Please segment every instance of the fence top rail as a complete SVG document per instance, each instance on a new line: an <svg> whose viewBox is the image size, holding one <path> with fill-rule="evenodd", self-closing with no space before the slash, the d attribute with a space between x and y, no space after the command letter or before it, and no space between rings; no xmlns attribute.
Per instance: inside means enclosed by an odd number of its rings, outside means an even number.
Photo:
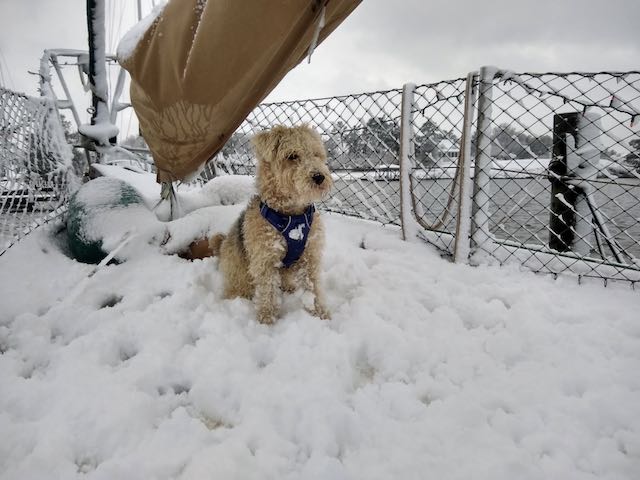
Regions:
<svg viewBox="0 0 640 480"><path fill-rule="evenodd" d="M261 103L260 106L266 107L275 106L296 104L308 102L318 102L330 100L346 100L356 98L363 96L378 95L384 95L394 93L400 94L402 92L402 88L391 88L393 89L368 91L332 96L315 97L302 99L267 102ZM444 83L448 84L467 80L465 78L461 77L456 79L443 80L431 83L419 84L414 88L432 88Z"/></svg>
<svg viewBox="0 0 640 480"><path fill-rule="evenodd" d="M496 76L493 78L506 82L517 76L541 77L548 76L564 77L577 76L588 78L604 75L608 75L615 78L621 78L631 75L640 75L640 70L622 71L609 71L605 70L593 72L578 71L560 72L551 71L543 72L518 72L505 69L496 69ZM372 95L382 95L394 93L401 93L402 88L391 88L393 89L367 91L331 96L313 97L301 99L266 102L261 103L260 106L265 107L298 104L308 102L320 102L330 100L345 100ZM416 89L428 88L432 88L442 84L447 84L465 81L465 77L454 78L427 83L416 84Z"/></svg>
<svg viewBox="0 0 640 480"><path fill-rule="evenodd" d="M50 98L43 96L34 96L12 90L1 85L0 86L0 95L7 96L15 97L24 100L43 105L50 106L54 106L53 102Z"/></svg>
<svg viewBox="0 0 640 480"><path fill-rule="evenodd" d="M542 72L518 72L502 69L497 69L497 76L506 74L517 75L527 75L536 77L541 76L557 76L561 77L570 76L592 77L598 75L609 75L615 77L623 77L629 75L640 74L640 70L622 71L609 71L605 70L594 72L575 71L563 72L556 72L552 71Z"/></svg>

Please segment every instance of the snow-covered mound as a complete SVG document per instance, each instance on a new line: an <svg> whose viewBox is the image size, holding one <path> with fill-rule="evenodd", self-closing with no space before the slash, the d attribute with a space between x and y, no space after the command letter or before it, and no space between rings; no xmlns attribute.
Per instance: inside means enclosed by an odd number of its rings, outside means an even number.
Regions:
<svg viewBox="0 0 640 480"><path fill-rule="evenodd" d="M227 175L214 178L201 187L189 184L181 185L177 195L182 213L187 214L198 209L214 205L229 205L243 202L255 194L255 183L252 177L240 175ZM153 209L158 217L165 219L169 219L169 202L164 202L158 206L160 195L160 188L156 181L156 175L151 173L135 172L118 166L108 165L94 165L93 168L105 176L125 181L139 193L149 209Z"/></svg>
<svg viewBox="0 0 640 480"><path fill-rule="evenodd" d="M397 230L326 214L327 243L322 272L333 319L327 322L307 315L295 294L285 299L281 320L273 327L256 324L254 305L245 300L223 300L216 258L190 262L165 252L202 232L226 230L242 207L235 205L199 209L175 224L169 244L137 246L122 264L107 266L88 277L93 267L68 259L51 231L39 229L0 258L0 479L425 479L635 479L640 469L640 296L626 287L578 286L573 279L554 280L507 268L451 265L426 245L401 242Z"/></svg>

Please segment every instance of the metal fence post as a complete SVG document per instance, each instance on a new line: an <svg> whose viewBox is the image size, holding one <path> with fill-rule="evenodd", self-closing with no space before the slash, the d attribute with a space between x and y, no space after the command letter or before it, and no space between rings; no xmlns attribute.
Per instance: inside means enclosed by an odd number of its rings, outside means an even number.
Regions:
<svg viewBox="0 0 640 480"><path fill-rule="evenodd" d="M417 221L412 213L412 209L410 179L411 172L414 167L411 157L413 144L412 111L414 100L414 96L415 84L408 83L403 86L402 97L400 134L400 148L399 152L400 158L400 188L401 206L400 204L402 232L404 240L411 240L415 239L418 231Z"/></svg>
<svg viewBox="0 0 640 480"><path fill-rule="evenodd" d="M105 9L104 0L86 0L89 49L89 79L92 95L92 106L91 125L105 125L110 122L109 113L106 67L105 36ZM105 142L103 131L98 133L93 129L89 130L85 129L84 133L98 143L105 145L116 143L117 130L111 129L116 133Z"/></svg>
<svg viewBox="0 0 640 480"><path fill-rule="evenodd" d="M492 138L491 128L492 98L493 81L497 72L497 68L484 66L480 68L478 95L478 117L476 146L473 203L472 245L476 253L481 251L489 252L489 245L492 240L490 229L491 173L492 161L490 150Z"/></svg>
<svg viewBox="0 0 640 480"><path fill-rule="evenodd" d="M471 217L471 208L472 204L471 191L471 142L472 136L471 127L474 113L476 90L474 87L476 77L479 72L472 72L467 75L465 91L464 113L461 140L461 146L459 160L458 191L459 198L458 204L454 251L454 262L459 263L467 263L470 251Z"/></svg>

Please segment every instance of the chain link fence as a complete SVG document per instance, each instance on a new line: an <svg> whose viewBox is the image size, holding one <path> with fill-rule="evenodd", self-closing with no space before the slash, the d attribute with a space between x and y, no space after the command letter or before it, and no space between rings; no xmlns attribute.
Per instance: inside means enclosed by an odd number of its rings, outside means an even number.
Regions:
<svg viewBox="0 0 640 480"><path fill-rule="evenodd" d="M486 69L481 73L478 123L473 126L472 139L475 166L474 229L472 236L477 258L496 260L500 263L516 261L536 271L556 274L571 270L580 277L627 280L635 284L640 277L640 72L615 73L517 74Z"/></svg>
<svg viewBox="0 0 640 480"><path fill-rule="evenodd" d="M317 129L325 140L329 164L335 178L335 187L331 197L321 207L326 210L390 224L400 225L400 166L399 162L402 89L307 100L261 104L249 116L204 173L205 177L223 174L255 174L255 165L250 140L254 134L277 124L290 125L306 123ZM462 125L465 83L464 78L416 87L411 119L412 136L411 155L412 166L410 176L414 194L413 204L420 223L424 228L450 235L455 231L457 151Z"/></svg>
<svg viewBox="0 0 640 480"><path fill-rule="evenodd" d="M464 78L416 86L410 95L411 110L409 114L410 119L408 176L411 194L411 206L422 237L449 255L453 255L453 238L456 233L457 212L459 207L460 147L463 131L465 89L466 83ZM425 236L426 231L431 235Z"/></svg>
<svg viewBox="0 0 640 480"><path fill-rule="evenodd" d="M73 177L70 170L72 155L71 147L67 143L57 110L53 101L45 98L34 98L0 87L0 255L15 242L39 226L59 216L66 207L70 182Z"/></svg>
<svg viewBox="0 0 640 480"><path fill-rule="evenodd" d="M318 99L260 104L249 116L234 134L205 174L209 176L222 173L237 174L254 174L255 162L250 142L251 137L257 132L277 124L290 125L305 123L315 128L321 133L328 151L328 161L334 175L335 185L331 197L320 206L326 210L386 223L399 224L400 214L399 166L398 162L400 109L402 93L401 89Z"/></svg>
<svg viewBox="0 0 640 480"><path fill-rule="evenodd" d="M261 104L254 110L201 175L205 180L219 174L255 174L255 163L250 140L255 133L278 124L287 125L306 123L317 129L324 138L335 181L334 194L319 207L326 210L397 226L411 218L419 235L457 261L519 263L535 271L555 274L570 271L582 278L621 279L634 283L640 280L640 72L517 74L486 67L468 77L399 89L307 100ZM1 90L2 233L11 243L21 236L15 232L56 214L65 203L65 170L70 154L53 103ZM404 199L400 181L404 174L411 194ZM403 206L411 216L402 215Z"/></svg>
<svg viewBox="0 0 640 480"><path fill-rule="evenodd" d="M639 131L640 75L636 72L617 73L519 74L485 68L482 82L479 75L413 87L410 99L408 161L411 212L423 238L453 257L456 234L469 237L472 262L522 263L536 272L555 273L571 271L580 276L639 281L640 233L640 140ZM403 90L393 90L310 100L262 104L255 109L211 165L209 175L225 173L253 174L255 167L249 140L254 133L277 124L290 125L308 122L324 136L337 185L333 197L321 206L327 210L386 223L401 224L400 154ZM461 184L465 181L460 159L465 133L469 144L468 175L473 187L466 190L474 206L468 230L460 231ZM554 133L554 119L575 116L573 129ZM469 121L465 128L465 90L468 81L474 82ZM566 192L559 195L554 186L564 186ZM552 152L564 145L565 153Z"/></svg>

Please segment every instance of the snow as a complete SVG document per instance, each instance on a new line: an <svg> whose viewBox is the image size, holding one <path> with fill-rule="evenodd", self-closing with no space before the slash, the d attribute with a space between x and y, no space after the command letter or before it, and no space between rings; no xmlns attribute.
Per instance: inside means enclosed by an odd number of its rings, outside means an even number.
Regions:
<svg viewBox="0 0 640 480"><path fill-rule="evenodd" d="M142 234L123 249L124 262L104 267L88 278L93 268L68 258L56 232L40 228L0 258L0 471L0 478L173 479L392 479L635 479L640 471L640 332L638 293L622 286L577 285L574 279L544 277L518 271L517 267L473 267L450 263L425 244L403 242L397 229L324 213L328 239L321 271L332 319L324 322L304 312L301 295L286 296L281 317L274 326L258 325L252 303L244 299L222 300L222 280L215 257L191 262L169 254L203 232L227 231L251 189L232 198L220 193L251 182L221 178L207 188L210 205L169 223L157 222L157 227L172 233L161 246Z"/></svg>
<svg viewBox="0 0 640 480"><path fill-rule="evenodd" d="M96 118L96 124L93 125L89 124L84 124L79 126L78 130L81 134L94 140L102 145L109 145L109 139L110 139L118 135L119 131L118 127L111 123L110 122L108 116L108 111L105 110L104 103L99 103L104 108L100 108L101 116Z"/></svg>
<svg viewBox="0 0 640 480"><path fill-rule="evenodd" d="M414 210L411 200L410 183L411 181L410 176L415 166L411 158L411 143L410 138L412 118L412 110L411 106L414 101L415 84L408 83L403 86L402 97L402 114L401 119L399 168L400 178L400 205L401 217L403 228L403 238L408 241L413 241L417 238L418 226L415 217L418 214Z"/></svg>
<svg viewBox="0 0 640 480"><path fill-rule="evenodd" d="M567 148L568 150L566 160L568 174L580 178L586 178L595 177L600 169L600 157L601 153L604 149L600 139L602 135L601 116L599 113L588 111L578 118L578 130L577 141L573 142L567 141ZM571 143L575 144L572 148Z"/></svg>
<svg viewBox="0 0 640 480"><path fill-rule="evenodd" d="M117 49L117 57L120 63L126 61L134 52L138 44L148 29L159 17L166 5L167 1L159 1L154 7L150 13L139 22L132 27L122 38L119 43Z"/></svg>
<svg viewBox="0 0 640 480"><path fill-rule="evenodd" d="M176 193L177 200L184 214L213 205L232 205L240 203L251 197L255 192L255 183L253 178L240 175L227 175L214 178L201 187L196 185L186 184L181 184ZM160 218L168 218L169 201L159 204L160 185L157 183L155 174L136 171L112 165L101 165L95 164L91 167L103 175L123 180L133 187L142 198L149 209L155 209L156 215Z"/></svg>
<svg viewBox="0 0 640 480"><path fill-rule="evenodd" d="M90 77L90 85L94 96L98 100L93 104L96 110L92 115L91 125L80 125L78 129L80 133L92 139L101 146L110 146L109 140L117 135L119 130L111 121L108 103L108 76L106 70L105 7L105 0L97 0L90 8L88 4L88 14L91 25L90 43L95 58L92 65L93 73Z"/></svg>

